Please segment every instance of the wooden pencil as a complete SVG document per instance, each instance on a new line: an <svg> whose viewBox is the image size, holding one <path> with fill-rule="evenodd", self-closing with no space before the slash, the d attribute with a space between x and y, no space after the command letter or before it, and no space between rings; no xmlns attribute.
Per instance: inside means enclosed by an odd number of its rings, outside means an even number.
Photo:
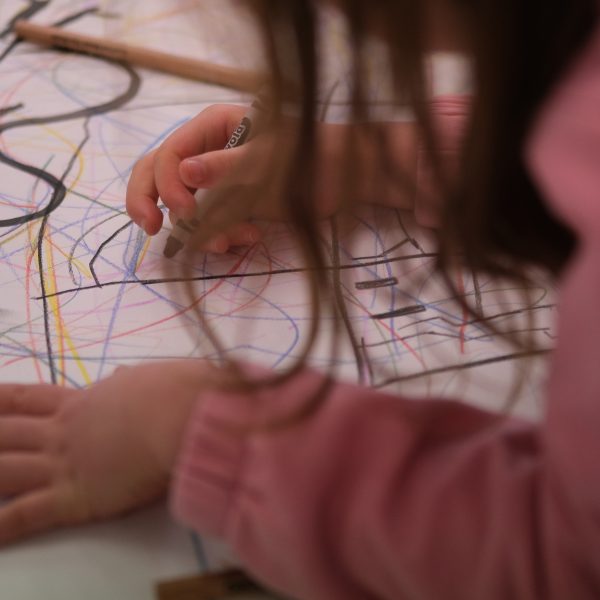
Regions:
<svg viewBox="0 0 600 600"><path fill-rule="evenodd" d="M81 53L102 57L191 79L249 92L256 92L264 82L264 78L257 73L242 70L233 67L218 65L199 60L170 54L137 46L130 45L103 38L80 34L54 27L38 25L24 20L18 20L14 26L15 33L21 38L41 45L58 47Z"/></svg>

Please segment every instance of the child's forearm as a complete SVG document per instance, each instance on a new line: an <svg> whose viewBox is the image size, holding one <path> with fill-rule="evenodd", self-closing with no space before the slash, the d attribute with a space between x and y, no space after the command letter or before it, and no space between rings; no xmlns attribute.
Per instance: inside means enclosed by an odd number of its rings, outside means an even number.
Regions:
<svg viewBox="0 0 600 600"><path fill-rule="evenodd" d="M434 227L438 224L444 191L437 182L431 167L429 152L420 136L419 127L415 121L371 124L367 127L355 129L351 136L350 125L336 124L325 124L320 127L316 199L321 215L326 216L333 213L343 205L346 191L356 201L415 211L416 221L425 226ZM431 123L444 177L451 182L457 169L464 131L470 108L470 95L444 95L436 98L429 102ZM350 153L354 162L345 162ZM383 136L372 135L376 131Z"/></svg>
<svg viewBox="0 0 600 600"><path fill-rule="evenodd" d="M319 151L322 155L317 162L318 170L317 204L325 214L333 213L348 199L360 202L396 207L410 210L414 208L414 188L417 158L418 139L416 124L412 122L370 124L364 128L356 128L351 132L351 125L337 124L322 125L319 141ZM377 136L372 134L377 130L384 132L387 148L382 146ZM398 184L400 180L405 181L407 185L403 186ZM388 167L394 168L394 175L388 171ZM389 160L389 165L385 165L385 157Z"/></svg>

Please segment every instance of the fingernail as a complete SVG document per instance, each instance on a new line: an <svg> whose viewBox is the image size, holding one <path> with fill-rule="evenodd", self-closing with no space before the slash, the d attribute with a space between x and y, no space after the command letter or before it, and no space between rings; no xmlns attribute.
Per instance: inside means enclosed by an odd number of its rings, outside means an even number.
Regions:
<svg viewBox="0 0 600 600"><path fill-rule="evenodd" d="M246 235L246 239L247 243L252 244L256 243L258 241L259 237L258 233L253 230L249 230Z"/></svg>
<svg viewBox="0 0 600 600"><path fill-rule="evenodd" d="M224 234L219 234L209 242L209 251L214 253L221 254L225 253L229 248L229 242L227 236L223 235Z"/></svg>
<svg viewBox="0 0 600 600"><path fill-rule="evenodd" d="M206 177L206 172L205 163L203 159L199 157L193 157L183 161L184 167L191 182L198 185L204 181Z"/></svg>
<svg viewBox="0 0 600 600"><path fill-rule="evenodd" d="M138 222L137 223L138 227L144 231L144 232L148 232L146 230L146 226L147 224L145 219L142 219Z"/></svg>

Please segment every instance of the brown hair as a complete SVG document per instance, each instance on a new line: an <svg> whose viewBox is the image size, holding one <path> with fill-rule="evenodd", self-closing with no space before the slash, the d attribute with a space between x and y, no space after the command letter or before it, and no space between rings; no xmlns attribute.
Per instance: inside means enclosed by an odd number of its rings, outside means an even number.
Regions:
<svg viewBox="0 0 600 600"><path fill-rule="evenodd" d="M523 146L538 109L587 39L597 19L597 0L446 0L464 23L472 56L476 92L457 177L450 184L445 176L429 114L423 59L426 53L427 3L413 0L336 0L335 5L347 21L352 55L351 120L356 126L349 135L368 135L377 141L381 168L390 182L405 190L415 185L410 174L400 172L391 157L386 136L380 127L367 125L369 118L368 92L365 88L367 41L375 29L388 54L396 104L411 106L416 116L420 138L426 147L443 196L444 210L437 235L440 251L438 266L453 294L477 317L477 309L458 296L449 273L457 267L529 281L528 272L533 265L557 275L569 257L576 243L572 232L550 214L523 163ZM318 235L315 190L319 66L318 3L313 0L248 0L248 4L262 26L272 77L274 116L270 125L276 132L283 121L283 105L293 105L299 116L288 152L278 167L276 193L293 228L310 268L311 297L315 319L303 356L307 355L318 330L320 300L329 297L331 288ZM348 155L340 166L348 177L340 177L339 196L351 200L360 163L352 153L357 144L348 143Z"/></svg>

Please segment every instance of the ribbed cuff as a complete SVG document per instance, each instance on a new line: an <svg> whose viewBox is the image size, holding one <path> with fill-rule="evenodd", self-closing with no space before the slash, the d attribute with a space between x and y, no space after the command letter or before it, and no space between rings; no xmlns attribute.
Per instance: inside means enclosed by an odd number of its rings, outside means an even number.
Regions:
<svg viewBox="0 0 600 600"><path fill-rule="evenodd" d="M230 520L245 492L247 465L252 460L254 441L257 435L264 436L270 433L262 431L257 434L256 429L290 416L308 402L323 380L323 376L311 371L304 371L280 385L268 387L254 393L234 392L206 392L198 401L187 426L174 474L171 490L171 509L174 517L199 532L223 538L227 537ZM265 377L269 372L251 367L245 367L246 373L253 377Z"/></svg>
<svg viewBox="0 0 600 600"><path fill-rule="evenodd" d="M202 395L189 421L180 452L171 490L171 508L175 518L185 523L197 531L221 537L225 534L227 519L233 500L239 491L246 446L249 441L242 431L251 421L251 403L246 395L235 393L210 392Z"/></svg>

